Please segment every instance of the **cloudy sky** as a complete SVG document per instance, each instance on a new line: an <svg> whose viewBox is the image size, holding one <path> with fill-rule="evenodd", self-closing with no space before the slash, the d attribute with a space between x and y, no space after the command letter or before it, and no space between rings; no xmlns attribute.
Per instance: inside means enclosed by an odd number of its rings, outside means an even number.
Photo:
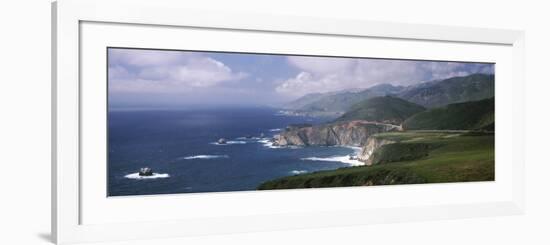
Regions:
<svg viewBox="0 0 550 245"><path fill-rule="evenodd" d="M495 73L493 64L374 59L294 56L205 52L195 52L109 48L108 53L108 69L109 107L166 107L236 105L240 106L255 105L277 105L309 93L334 91L350 89L365 88L382 83L389 83L395 85L408 85L456 76L463 76L474 73Z"/></svg>

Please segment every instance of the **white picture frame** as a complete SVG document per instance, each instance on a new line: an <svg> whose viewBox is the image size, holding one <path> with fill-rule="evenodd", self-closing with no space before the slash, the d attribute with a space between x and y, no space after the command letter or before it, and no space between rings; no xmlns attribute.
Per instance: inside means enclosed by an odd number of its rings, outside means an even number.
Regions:
<svg viewBox="0 0 550 245"><path fill-rule="evenodd" d="M524 210L524 35L522 31L367 21L326 19L294 16L271 16L252 13L199 11L188 9L185 2L172 0L151 1L143 0L98 0L60 0L52 4L52 191L52 238L58 244L85 242L160 238L197 235L365 224L369 224L521 214ZM289 207L279 212L273 206L250 213L218 213L209 216L199 215L186 217L185 213L171 219L167 216L157 220L140 219L133 220L109 214L109 210L102 209L109 215L93 222L83 222L84 210L94 210L90 206L99 205L102 200L91 200L84 190L83 183L94 183L82 177L94 169L82 167L82 117L84 113L82 103L85 86L80 85L84 77L80 70L89 68L83 64L83 40L87 40L82 27L89 23L96 24L101 23L149 28L160 27L227 32L265 33L269 35L285 34L359 39L363 38L417 42L436 42L441 45L472 44L477 48L490 47L502 47L502 58L498 58L507 64L505 73L509 86L497 102L497 114L508 117L510 122L502 126L497 126L497 148L499 127L501 131L507 130L508 141L505 152L507 161L511 162L505 169L507 178L497 178L499 194L486 199L482 198L458 201L450 198L445 203L434 200L421 200L417 202L403 203L398 199L378 203L387 207L343 208L344 204L332 203L309 212L299 207ZM229 202L237 200L232 198L251 198L258 197L276 200L293 200L302 196L332 195L344 200L359 192L357 188L332 188L327 190L295 190L254 193L203 194L194 196L197 207L217 199ZM481 196L492 191L494 186L473 183L468 186L448 184L422 187L402 186L423 194L419 196L456 190L466 192L477 189L476 195ZM130 201L145 205L176 206L181 203L183 195L166 197L151 196L138 199L128 199L116 205L123 205ZM386 193L401 194L404 189L375 188L368 195L393 199ZM506 110L499 113L498 104L500 100L511 102ZM514 92L514 98L507 98L510 92ZM98 42L99 46L108 44Z"/></svg>

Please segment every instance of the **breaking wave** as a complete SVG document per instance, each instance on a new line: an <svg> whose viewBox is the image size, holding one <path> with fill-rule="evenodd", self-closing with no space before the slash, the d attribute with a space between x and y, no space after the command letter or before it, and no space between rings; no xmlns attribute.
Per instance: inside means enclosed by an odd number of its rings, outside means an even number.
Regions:
<svg viewBox="0 0 550 245"><path fill-rule="evenodd" d="M278 149L282 148L287 149L300 149L304 147L300 146L291 145L285 146L278 146L274 145L274 142L269 138L264 138L256 142L263 144L263 146L268 147L266 148Z"/></svg>
<svg viewBox="0 0 550 245"><path fill-rule="evenodd" d="M300 174L304 174L308 172L307 170L294 170L290 171L290 173L296 175Z"/></svg>
<svg viewBox="0 0 550 245"><path fill-rule="evenodd" d="M169 174L165 173L154 173L150 176L140 176L138 172L130 174L124 176L125 178L132 179L152 179L165 178L169 178L170 176Z"/></svg>
<svg viewBox="0 0 550 245"><path fill-rule="evenodd" d="M261 138L259 137L239 137L236 139L241 140L257 140Z"/></svg>
<svg viewBox="0 0 550 245"><path fill-rule="evenodd" d="M217 145L225 145L240 144L245 144L248 142L244 141L234 140L236 141L228 141L224 144L221 144L217 142L213 142L210 144Z"/></svg>
<svg viewBox="0 0 550 245"><path fill-rule="evenodd" d="M263 144L263 146L274 149L281 148L283 147L279 146L275 146L271 140L267 138L263 138L265 139L258 140L257 142Z"/></svg>
<svg viewBox="0 0 550 245"><path fill-rule="evenodd" d="M357 166L364 165L364 163L358 160L354 160L350 159L350 155L346 155L345 156L341 156L321 157L315 157L301 158L301 160L314 161L320 161L335 162L339 162L347 164L351 166Z"/></svg>
<svg viewBox="0 0 550 245"><path fill-rule="evenodd" d="M189 156L181 158L182 159L188 160L199 159L210 159L225 158L229 158L229 156L227 155L192 155L194 156Z"/></svg>

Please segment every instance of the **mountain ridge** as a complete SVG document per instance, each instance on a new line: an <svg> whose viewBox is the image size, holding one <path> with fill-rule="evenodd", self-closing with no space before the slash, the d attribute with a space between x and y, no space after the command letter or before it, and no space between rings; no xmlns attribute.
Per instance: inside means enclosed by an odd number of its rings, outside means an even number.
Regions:
<svg viewBox="0 0 550 245"><path fill-rule="evenodd" d="M393 96L386 95L381 97L376 97L364 100L352 106L351 109L335 120L338 121L363 120L396 125L400 125L406 119L415 114L424 111L424 107Z"/></svg>
<svg viewBox="0 0 550 245"><path fill-rule="evenodd" d="M445 79L430 81L408 86L398 86L387 83L378 84L358 92L342 91L327 93L316 93L308 94L288 103L284 107L286 109L306 113L313 114L317 112L331 113L335 115L340 115L349 110L353 105L370 98L391 95L428 108L432 108L439 107L454 103L479 100L494 96L494 75L477 73L464 76L458 76Z"/></svg>

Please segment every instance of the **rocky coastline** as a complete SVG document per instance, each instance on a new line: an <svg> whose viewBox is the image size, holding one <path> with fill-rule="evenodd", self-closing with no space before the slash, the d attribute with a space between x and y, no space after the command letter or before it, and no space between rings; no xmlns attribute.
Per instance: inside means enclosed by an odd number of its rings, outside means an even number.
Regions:
<svg viewBox="0 0 550 245"><path fill-rule="evenodd" d="M319 125L300 124L294 125L290 125L283 131L273 137L273 145L282 147L287 146L349 146L362 148L359 155L357 156L358 160L363 162L367 165L371 165L372 161L369 160L369 156L379 147L385 144L393 143L387 140L379 140L372 136L379 133L398 131L403 131L401 126L361 120L352 120L354 121L337 122Z"/></svg>

